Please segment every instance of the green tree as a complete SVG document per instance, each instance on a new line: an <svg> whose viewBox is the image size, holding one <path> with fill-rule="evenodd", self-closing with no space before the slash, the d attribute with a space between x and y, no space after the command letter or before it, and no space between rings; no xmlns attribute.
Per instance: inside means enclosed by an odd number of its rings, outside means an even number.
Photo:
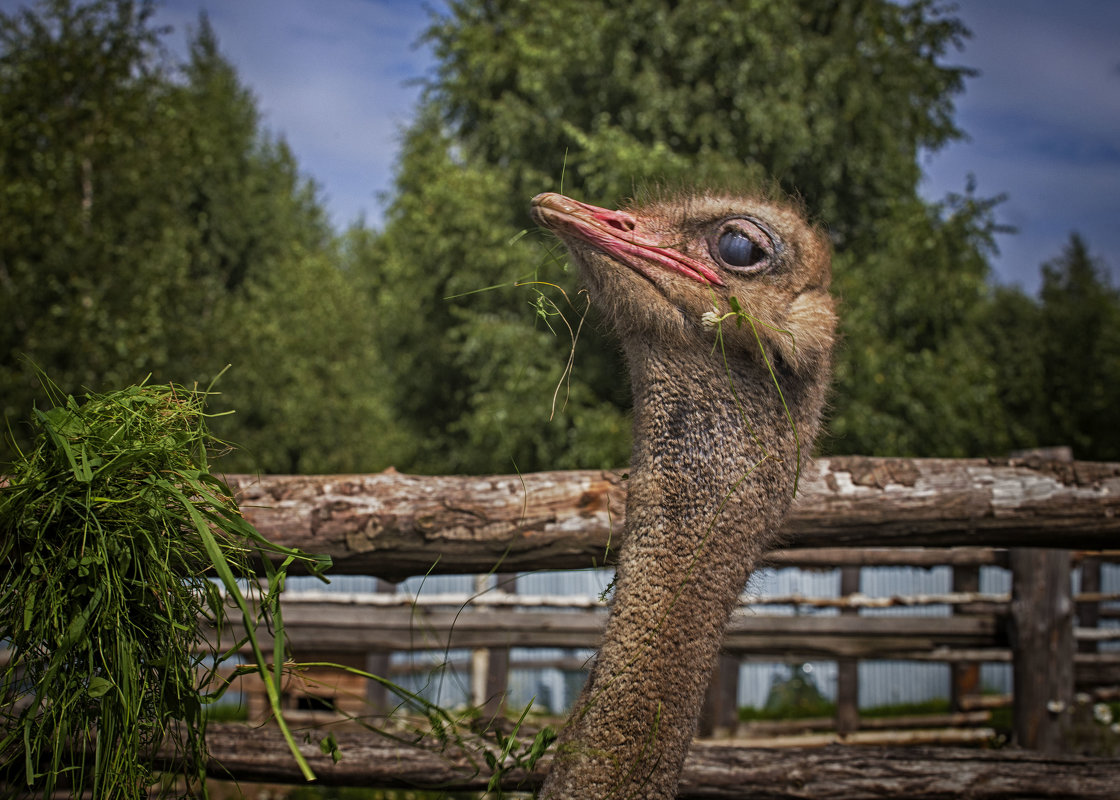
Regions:
<svg viewBox="0 0 1120 800"><path fill-rule="evenodd" d="M213 420L212 428L237 447L222 465L226 470L283 473L351 473L378 471L404 460L412 447L389 411L386 371L378 358L368 302L352 276L339 268L336 253L310 253L297 247L271 261L267 273L248 279L243 291L230 296L222 305L223 324L218 327L230 345L224 352L234 365L218 384L222 397L211 406L233 408L234 414Z"/></svg>
<svg viewBox="0 0 1120 800"><path fill-rule="evenodd" d="M1000 286L993 290L991 302L978 327L983 350L994 372L994 385L998 393L1004 416L1000 426L1008 433L1008 451L1034 448L1061 442L1048 442L1046 432L1048 425L1045 405L1042 401L1044 381L1042 321L1040 303L1017 287Z"/></svg>
<svg viewBox="0 0 1120 800"><path fill-rule="evenodd" d="M582 363L569 387L562 378L585 301L573 292L568 299L550 287L536 284L545 254L537 234L517 238L524 210L516 202L506 173L454 158L451 143L430 113L423 115L407 137L398 170L398 192L387 213L387 232L379 236L359 227L348 234L354 272L366 275L370 294L377 298L376 319L380 350L392 375L393 406L417 448L406 468L435 473L528 470L582 466L615 466L625 462L628 423L616 406L604 406L581 380ZM528 305L541 302L541 290L569 319L536 317ZM565 409L549 421L551 400L558 389L557 406Z"/></svg>
<svg viewBox="0 0 1120 800"><path fill-rule="evenodd" d="M839 298L842 336L837 353L834 408L824 448L830 451L894 455L959 457L1006 452L1010 445L993 363L986 355L984 335L980 325L990 304L987 253L995 227L990 211L998 200L979 200L970 195L950 197L944 204L930 206L914 197L896 203L889 216L879 221L880 230L862 246L840 247L834 260L835 290Z"/></svg>
<svg viewBox="0 0 1120 800"><path fill-rule="evenodd" d="M6 389L2 399L4 416L27 414L35 376L17 360L27 353L67 386L129 382L169 362L168 333L176 307L168 298L188 295L187 260L177 249L182 233L166 225L161 203L135 202L151 192L160 170L160 142L166 114L158 100L161 70L152 58L158 35L149 25L150 5L96 3L80 7L58 0L12 16L0 15L0 276L0 381Z"/></svg>
<svg viewBox="0 0 1120 800"><path fill-rule="evenodd" d="M567 154L566 184L600 202L632 194L635 181L730 180L732 185L769 175L806 202L840 236L870 230L896 200L913 192L919 179L918 150L936 148L961 135L952 119L952 96L961 90L968 70L941 64L946 51L961 44L967 30L933 0L922 0L902 6L881 0L806 0L779 4L757 0L682 3L654 0L623 4L566 0L542 4L503 0L456 0L428 32L440 64L429 95L467 152L490 164L511 166L520 192L555 183Z"/></svg>
<svg viewBox="0 0 1120 800"><path fill-rule="evenodd" d="M215 420L215 431L249 449L228 467L265 470L382 468L398 458L385 429L384 395L369 314L348 276L340 272L338 251L313 183L301 176L289 148L263 130L255 101L221 53L205 15L198 22L185 64L173 65L160 53L165 30L153 28L151 2L50 0L13 15L0 15L0 312L0 375L2 412L9 421L26 417L36 392L34 372L19 359L28 355L67 391L112 389L144 379L206 385L229 362L235 366L221 381L217 409L236 408L237 414Z"/></svg>
<svg viewBox="0 0 1120 800"><path fill-rule="evenodd" d="M627 382L613 346L600 341L593 311L576 354L567 422L546 423L544 412L563 367L566 337L545 348L539 320L524 309L524 294L508 290L444 299L533 275L556 283L573 299L579 286L550 256L551 241L529 234L528 199L539 191L561 189L589 202L610 206L646 188L698 183L741 188L772 180L801 199L833 236L844 323L831 450L902 454L964 454L995 449L990 376L969 330L987 301L985 248L990 245L992 203L968 195L931 207L918 199L919 155L962 135L952 120L952 101L969 70L943 63L968 32L934 1L897 4L884 0L672 3L664 0L528 3L511 0L454 0L427 32L439 62L415 125L408 131L386 226L370 252L382 275L370 284L383 303L412 313L382 314L384 351L402 359L396 373L408 390L398 412L425 442L421 468L486 470L622 463L629 446L624 414ZM422 378L411 359L431 359L437 368Z"/></svg>
<svg viewBox="0 0 1120 800"><path fill-rule="evenodd" d="M1091 255L1083 238L1075 232L1060 256L1042 265L1040 326L1035 335L1039 339L1042 353L1041 402L1046 425L1040 433L1040 444L1069 444L1078 458L1114 461L1120 459L1120 432L1115 424L1115 403L1120 394L1120 293L1108 283L1106 267Z"/></svg>

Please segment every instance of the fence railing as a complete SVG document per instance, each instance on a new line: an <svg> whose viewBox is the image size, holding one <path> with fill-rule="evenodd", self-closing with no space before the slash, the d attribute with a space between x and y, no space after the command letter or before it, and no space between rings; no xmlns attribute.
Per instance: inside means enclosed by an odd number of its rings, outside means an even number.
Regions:
<svg viewBox="0 0 1120 800"><path fill-rule="evenodd" d="M361 574L393 579L432 573L480 573L585 568L612 562L624 534L626 482L621 473L601 471L548 472L505 476L413 476L390 471L373 475L292 476L230 476L251 522L277 542L333 556L335 574ZM1120 464L1003 459L888 459L837 456L804 464L799 493L783 530L786 547L1030 547L1097 550L1115 548L1120 540Z"/></svg>
<svg viewBox="0 0 1120 800"><path fill-rule="evenodd" d="M963 714L978 689L975 671L980 661L1013 663L1015 736L1024 747L1060 752L1075 689L1120 686L1120 655L1098 651L1099 643L1116 636L1097 622L1114 613L1090 575L1077 597L1070 592L1071 549L1091 565L1120 556L1120 464L1018 460L923 460L846 457L820 460L804 465L800 493L783 531L786 548L769 555L771 566L842 567L842 598L823 600L787 597L782 602L835 605L838 616L768 616L757 611L734 616L723 647L727 658L834 659L841 665L836 729L851 734L860 724L849 677L859 659L883 657L953 663L954 704ZM369 574L392 580L422 574L580 569L611 564L624 535L625 480L620 473L589 471L477 477L415 477L391 472L357 476L232 476L247 516L269 539L333 556L336 574ZM540 613L547 599L515 595L465 604L453 597L428 606L372 597L310 597L285 603L285 625L298 659L310 652L334 652L361 663L371 652L428 648L484 648L501 653L511 646L595 647L606 612L590 603L579 613ZM910 797L947 796L963 791L964 763L983 764L984 779L968 789L975 797L1011 797L1024 790L1030 757L942 749L918 752L863 751L859 757L888 772L903 758L924 781L900 792ZM950 595L920 598L901 596L887 602L949 604L955 613L942 617L859 616L858 608L883 603L859 596L858 567L878 564L954 567L954 590ZM1049 787L1067 797L1106 797L1115 789L1093 777L1115 771L1120 763L1053 756ZM698 759L719 758L743 786L760 779L762 765L744 765L738 751L698 748ZM980 595L976 573L985 563L1008 566L1013 575L1010 595ZM719 725L734 689L718 677L735 673L724 664L713 684L708 725ZM802 749L782 756L828 772L821 752ZM681 796L740 796L698 786L686 788ZM767 787L774 798L795 771L786 771ZM853 772L852 795L867 796ZM212 751L230 768L220 745ZM367 780L382 767L368 763Z"/></svg>
<svg viewBox="0 0 1120 800"><path fill-rule="evenodd" d="M845 737L860 729L858 681L850 678L863 660L892 660L948 663L952 668L952 709L957 712L973 711L980 705L979 664L1040 660L1043 674L1051 673L1057 660L1073 662L1072 691L1105 697L1120 684L1120 652L1096 652L1101 642L1120 641L1120 628L1101 628L1063 619L1057 625L1071 625L1075 647L1064 653L1022 637L1013 640L1012 594L984 594L976 591L867 597L856 582L848 593L830 597L744 595L726 630L721 664L715 673L701 733L736 731L739 664L745 659L791 662L834 659L838 664L837 716L829 727ZM313 662L341 658L357 664L372 654L407 651L488 650L484 657L453 666L469 675L463 682L478 689L471 700L496 711L508 686L511 647L589 649L598 645L606 618L605 602L594 597L524 595L499 588L480 594L401 594L305 591L285 599L285 627L297 660ZM1089 592L1065 597L1064 602L1081 613L1094 608L1097 619L1112 617L1120 595ZM930 606L948 607L948 616L858 616L860 609L922 608ZM1026 737L1042 735L1052 720L1060 730L1060 715L1049 714L1018 733L1020 742L1037 748L1044 745ZM976 562L1008 562L1022 557L1018 551L974 550ZM837 609L840 615L774 615L767 612L774 605L806 610ZM1083 570L1120 556L1078 552L1072 558ZM911 551L924 566L933 566L938 552L951 552L956 563L964 562L962 551ZM1032 719L1021 692L1008 699L1017 720ZM562 665L525 661L519 667L540 669L552 666L580 669L582 661L568 658ZM926 733L926 741L950 741L970 738L966 732ZM976 714L953 717L945 725L975 725L984 721ZM1019 611L1034 623L1045 610L1030 606ZM1071 559L1066 551L1041 551L1041 556ZM409 670L385 661L389 677ZM877 563L880 551L863 552L867 563ZM819 558L809 558L816 568L823 566ZM1060 732L1049 749L1058 749Z"/></svg>

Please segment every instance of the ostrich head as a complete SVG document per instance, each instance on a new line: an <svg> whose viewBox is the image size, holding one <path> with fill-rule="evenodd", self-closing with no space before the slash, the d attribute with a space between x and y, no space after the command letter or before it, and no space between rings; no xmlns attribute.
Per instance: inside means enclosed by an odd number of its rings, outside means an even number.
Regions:
<svg viewBox="0 0 1120 800"><path fill-rule="evenodd" d="M829 290L830 252L824 236L791 207L759 199L702 193L660 201L635 210L609 210L585 204L555 193L540 194L531 202L534 221L563 238L595 300L623 343L636 338L667 350L692 351L711 346L713 322L732 311L732 297L743 316L734 324L724 324L721 329L729 352L764 354L773 363L799 373L818 367L830 354L835 321ZM755 325L742 324L749 317Z"/></svg>

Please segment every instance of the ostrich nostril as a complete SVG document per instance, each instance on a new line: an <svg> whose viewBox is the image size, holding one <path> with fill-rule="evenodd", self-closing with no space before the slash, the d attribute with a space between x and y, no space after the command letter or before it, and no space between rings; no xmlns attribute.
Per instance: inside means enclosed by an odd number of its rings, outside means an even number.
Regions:
<svg viewBox="0 0 1120 800"><path fill-rule="evenodd" d="M597 213L593 214L594 218L615 229L624 232L630 232L636 229L636 219L630 215L623 212L615 211L602 211Z"/></svg>

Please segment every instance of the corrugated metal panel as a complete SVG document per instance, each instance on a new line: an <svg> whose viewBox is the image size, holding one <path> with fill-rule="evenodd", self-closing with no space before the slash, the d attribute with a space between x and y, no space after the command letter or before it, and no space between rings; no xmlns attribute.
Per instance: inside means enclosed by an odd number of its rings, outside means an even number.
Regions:
<svg viewBox="0 0 1120 800"><path fill-rule="evenodd" d="M916 702L948 696L950 675L948 665L890 661L861 663L859 673L860 707ZM510 671L510 700L514 708L532 704L560 713L575 701L586 673L549 668L538 670L523 667ZM448 661L467 661L469 652L452 651L438 654L395 654L394 664L410 661L431 666L430 671L405 677L400 683L438 703L452 706L465 703L469 697L469 678L446 667ZM952 589L952 570L948 567L933 568L881 567L861 569L861 593L875 597L921 593L945 593ZM758 570L747 585L748 593L769 596L797 594L822 597L838 597L840 581L839 570L805 570L791 568ZM613 570L532 572L516 576L516 591L527 594L599 597L610 588ZM775 681L788 679L792 666L780 663L747 662L740 669L739 704L763 707ZM474 575L415 577L400 583L398 591L433 593L475 592ZM289 591L324 590L359 592L376 591L377 579L361 576L337 576L328 587L313 578L289 578ZM511 655L516 662L569 658L588 660L592 651L517 648ZM803 667L826 698L835 699L836 663L812 662ZM1011 670L1009 664L983 664L980 672L984 690L1011 692ZM1002 568L985 566L980 569L980 591L984 593L1010 593L1010 573ZM868 615L949 615L948 606L860 610ZM1102 565L1101 590L1107 593L1120 592L1120 565ZM792 615L798 613L829 615L840 613L835 609L797 609L791 606L768 606L764 613ZM1120 650L1120 641L1101 644L1101 650ZM1120 627L1119 620L1105 620L1101 626ZM1074 571L1074 591L1080 586L1080 571ZM497 579L491 576L487 585L494 586Z"/></svg>

